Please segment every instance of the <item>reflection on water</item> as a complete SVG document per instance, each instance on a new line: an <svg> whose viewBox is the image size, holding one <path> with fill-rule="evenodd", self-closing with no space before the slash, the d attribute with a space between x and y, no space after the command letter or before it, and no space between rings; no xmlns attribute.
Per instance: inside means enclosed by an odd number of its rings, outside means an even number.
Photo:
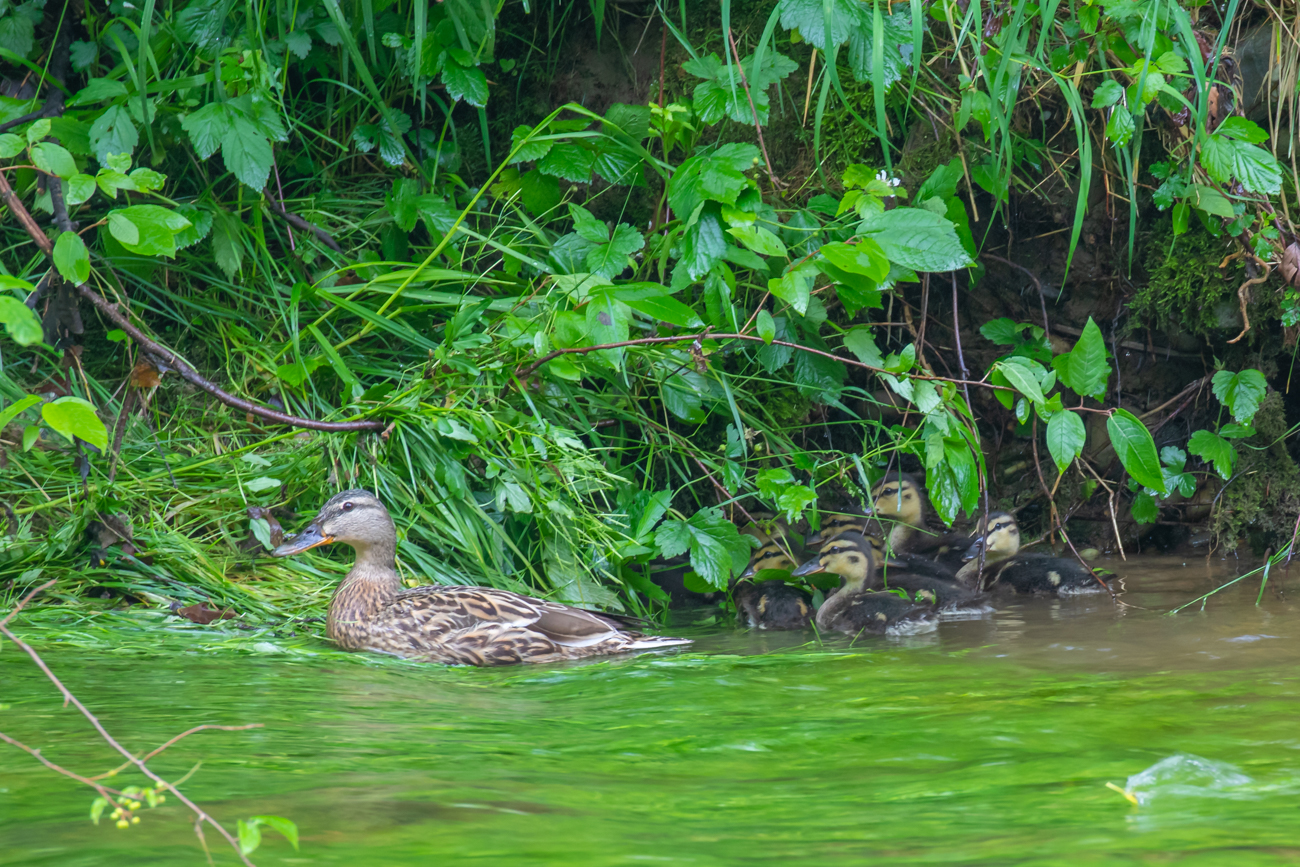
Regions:
<svg viewBox="0 0 1300 867"><path fill-rule="evenodd" d="M1255 578L1173 618L1165 612L1233 577L1232 564L1160 559L1105 564L1125 576L1124 606L1102 596L1003 600L987 618L944 622L930 635L861 639L694 628L691 652L504 671L449 670L399 663L212 651L211 643L164 643L154 656L44 649L52 666L130 745L148 749L197 722L266 724L251 733L202 732L154 761L166 777L204 762L185 791L226 821L268 812L293 818L303 831L301 853L268 836L258 864L380 865L452 864L601 865L661 862L697 865L919 863L968 864L1291 864L1300 857L1294 819L1300 752L1294 709L1300 690L1300 617L1285 575L1276 570L1258 605ZM0 865L204 864L182 811L169 802L128 832L86 821L91 794L8 747L0 751ZM62 710L37 672L9 648L0 658L0 727L66 766L96 772L115 763L73 712ZM1135 807L1105 783L1126 787L1141 805Z"/></svg>

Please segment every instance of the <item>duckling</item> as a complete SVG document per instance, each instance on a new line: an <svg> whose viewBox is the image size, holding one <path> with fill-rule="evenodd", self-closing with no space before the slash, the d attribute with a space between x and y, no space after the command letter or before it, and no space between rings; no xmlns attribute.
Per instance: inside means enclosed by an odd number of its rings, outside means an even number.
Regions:
<svg viewBox="0 0 1300 867"><path fill-rule="evenodd" d="M985 566L981 582L985 587L1006 586L1021 594L1073 595L1106 591L1110 588L1084 566L1073 560L1045 555L1019 553L1020 532L1014 517L1006 512L993 512L984 523L988 530L978 536L963 557L968 561L959 573L959 579L971 584L979 577L976 573L981 547L984 551Z"/></svg>
<svg viewBox="0 0 1300 867"><path fill-rule="evenodd" d="M886 557L880 537L866 536L847 530L833 541L871 548L873 563L880 564L869 582L872 589L904 589L915 598L934 602L942 612L985 613L992 610L984 603L984 595L957 582L954 575L937 564L921 560L924 565L933 568L928 572L917 572L908 567L907 562L893 557Z"/></svg>
<svg viewBox="0 0 1300 867"><path fill-rule="evenodd" d="M954 572L960 568L962 554L970 545L970 538L959 533L934 531L928 527L926 498L920 484L911 475L894 471L881 479L872 490L871 514L893 523L885 538L891 556L912 554L943 563Z"/></svg>
<svg viewBox="0 0 1300 867"><path fill-rule="evenodd" d="M857 540L844 540L840 536L824 544L818 556L806 562L794 571L795 577L823 572L832 572L845 578L846 585L827 599L817 611L815 622L820 631L838 631L852 635L868 632L878 634L932 631L936 624L934 614L936 607L932 601L915 601L890 592L875 592L869 586L876 569L871 544L858 534Z"/></svg>
<svg viewBox="0 0 1300 867"><path fill-rule="evenodd" d="M793 552L783 526L770 536L767 543L754 552L748 566L735 586L734 593L738 621L751 628L779 630L805 629L809 626L813 612L810 595L778 578L755 583L751 579L759 573L768 570L782 570L791 573L798 565L793 558Z"/></svg>
<svg viewBox="0 0 1300 867"><path fill-rule="evenodd" d="M271 553L282 558L338 541L354 548L356 561L331 598L327 619L327 636L344 650L378 652L438 663L484 666L552 662L689 644L687 639L653 636L625 630L616 619L578 608L494 588L465 586L425 586L404 590L395 565L396 533L393 520L381 501L366 490L347 490L332 497L303 532Z"/></svg>

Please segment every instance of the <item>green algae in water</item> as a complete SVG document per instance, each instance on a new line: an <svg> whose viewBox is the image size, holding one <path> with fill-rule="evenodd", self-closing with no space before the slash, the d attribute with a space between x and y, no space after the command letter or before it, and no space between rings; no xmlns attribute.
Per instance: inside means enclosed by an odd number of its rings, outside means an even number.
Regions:
<svg viewBox="0 0 1300 867"><path fill-rule="evenodd" d="M614 659L560 667L452 670L336 653L311 638L255 637L222 650L212 632L121 634L124 646L154 645L149 654L41 647L52 667L132 746L150 748L197 722L266 725L250 732L205 732L187 739L152 763L173 778L204 762L183 790L228 824L257 813L288 816L300 825L301 852L270 836L256 854L257 864L675 864L1283 864L1297 858L1294 810L1300 753L1293 712L1300 689L1300 611L1282 599L1252 606L1254 587L1215 598L1206 614L1172 617L1138 609L1117 610L1107 598L1005 602L993 619L942 624L938 634L903 640L807 642L807 636L693 631L700 643L689 653ZM92 793L7 747L0 754L0 865L205 864L183 809L170 800L127 832L86 819ZM1 731L45 748L52 759L77 770L99 771L117 763L74 711L65 711L24 657L0 650ZM1220 792L1194 775L1177 777L1137 809L1109 788L1179 755L1204 758L1234 783ZM1129 602L1162 611L1207 580L1202 567L1159 572L1178 592L1129 593ZM214 847L219 864L234 859Z"/></svg>

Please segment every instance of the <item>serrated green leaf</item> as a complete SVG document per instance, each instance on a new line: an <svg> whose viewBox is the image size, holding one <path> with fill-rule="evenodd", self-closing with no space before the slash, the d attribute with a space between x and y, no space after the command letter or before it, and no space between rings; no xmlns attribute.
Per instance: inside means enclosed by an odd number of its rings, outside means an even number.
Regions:
<svg viewBox="0 0 1300 867"><path fill-rule="evenodd" d="M1217 474L1226 481L1231 478L1238 453L1230 442L1217 434L1207 430L1197 430L1191 437L1188 443L1188 449L1208 463L1212 463Z"/></svg>
<svg viewBox="0 0 1300 867"><path fill-rule="evenodd" d="M1266 149L1254 144L1215 133L1205 140L1201 148L1200 161L1209 176L1220 183L1230 184L1234 179L1249 191L1274 195L1281 191L1282 173L1276 159Z"/></svg>
<svg viewBox="0 0 1300 867"><path fill-rule="evenodd" d="M442 80L450 97L454 100L462 100L471 105L481 108L486 106L489 94L486 76L479 67L465 66L449 58L442 71Z"/></svg>
<svg viewBox="0 0 1300 867"><path fill-rule="evenodd" d="M1248 369L1235 374L1229 371L1223 370L1216 372L1212 378L1212 390L1216 397L1227 406L1237 422L1244 425L1249 425L1256 413L1267 391L1267 382L1261 371Z"/></svg>
<svg viewBox="0 0 1300 867"><path fill-rule="evenodd" d="M1159 509L1155 499L1145 492L1138 492L1135 496L1131 508L1131 514L1136 522L1142 524L1153 523L1159 519Z"/></svg>
<svg viewBox="0 0 1300 867"><path fill-rule="evenodd" d="M590 181L595 159L595 153L579 144L570 142L557 142L545 156L537 162L536 169L547 175L577 183L586 183Z"/></svg>
<svg viewBox="0 0 1300 867"><path fill-rule="evenodd" d="M123 105L117 105L107 108L90 126L90 146L97 160L103 165L109 155L126 154L133 154L139 140L138 132L127 108Z"/></svg>
<svg viewBox="0 0 1300 867"><path fill-rule="evenodd" d="M854 354L863 363L875 367L883 367L884 361L878 348L874 341L873 333L870 326L860 325L850 329L845 333L843 341L844 347Z"/></svg>
<svg viewBox="0 0 1300 867"><path fill-rule="evenodd" d="M944 217L922 208L900 207L868 217L863 223L863 231L882 248L891 262L918 272L940 272L956 270L971 265L973 261L960 241L952 223Z"/></svg>
<svg viewBox="0 0 1300 867"><path fill-rule="evenodd" d="M1138 483L1163 495L1167 494L1157 450L1149 430L1136 416L1126 410L1116 408L1107 420L1107 429L1112 445L1125 469Z"/></svg>

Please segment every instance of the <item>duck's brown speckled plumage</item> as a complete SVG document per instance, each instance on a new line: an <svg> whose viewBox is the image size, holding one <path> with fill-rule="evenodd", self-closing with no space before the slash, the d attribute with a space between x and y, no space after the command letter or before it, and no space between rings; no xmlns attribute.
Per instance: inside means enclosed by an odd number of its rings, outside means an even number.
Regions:
<svg viewBox="0 0 1300 867"><path fill-rule="evenodd" d="M685 644L688 640L644 635L622 629L617 621L593 612L493 588L459 586L425 586L403 590L395 565L396 532L391 518L380 500L364 490L349 490L332 497L300 537L275 549L276 556L287 556L335 541L351 545L356 551L355 563L336 591L328 608L327 636L346 650L381 652L440 663L485 666L551 662Z"/></svg>

